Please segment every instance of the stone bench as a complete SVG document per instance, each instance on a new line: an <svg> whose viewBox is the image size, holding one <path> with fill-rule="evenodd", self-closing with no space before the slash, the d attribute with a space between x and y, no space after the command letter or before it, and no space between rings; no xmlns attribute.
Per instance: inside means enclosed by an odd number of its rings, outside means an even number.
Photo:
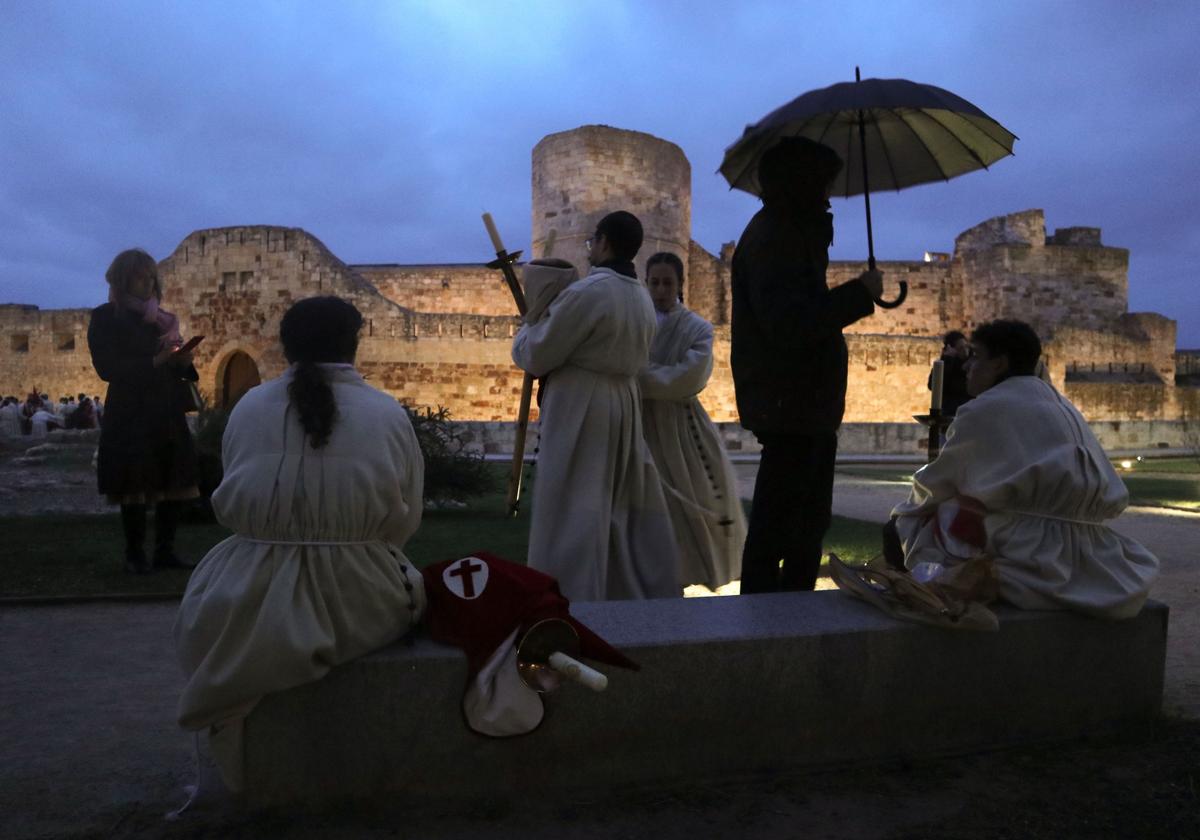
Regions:
<svg viewBox="0 0 1200 840"><path fill-rule="evenodd" d="M310 804L388 792L390 797L518 797L550 790L607 789L817 766L928 757L1150 727L1161 707L1168 609L1153 601L1134 619L1112 623L1063 612L1026 612L1000 606L1001 631L991 634L946 631L898 622L837 591L574 605L574 614L643 665L638 673L607 667L609 689L599 696L572 684L549 696L547 719L536 733L509 740L490 740L467 731L459 713L466 665L462 652L425 640L394 646L336 669L322 681L265 697L245 723L246 779L250 802L266 805L300 800Z"/></svg>

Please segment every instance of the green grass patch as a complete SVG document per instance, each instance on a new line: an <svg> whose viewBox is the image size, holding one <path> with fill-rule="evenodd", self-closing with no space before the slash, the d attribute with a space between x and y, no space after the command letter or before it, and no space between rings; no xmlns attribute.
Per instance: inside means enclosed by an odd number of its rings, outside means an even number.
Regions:
<svg viewBox="0 0 1200 840"><path fill-rule="evenodd" d="M45 516L0 518L0 527L6 550L0 562L0 596L40 597L164 593L182 594L190 571L170 569L143 576L124 572L123 539L118 515L100 516ZM427 511L420 529L404 549L407 556L419 567L484 549L516 562L526 561L529 525L528 501L517 518L504 515L505 503L503 493L492 493L460 509ZM824 546L849 562L866 562L880 551L879 524L835 517ZM181 557L197 563L212 547L231 534L222 525L206 522L183 522L177 537L177 551ZM147 545L152 539L153 527L150 523Z"/></svg>
<svg viewBox="0 0 1200 840"><path fill-rule="evenodd" d="M1122 479L1129 491L1131 503L1137 505L1162 506L1200 511L1200 474L1191 477L1160 474L1139 475L1135 474L1123 474Z"/></svg>
<svg viewBox="0 0 1200 840"><path fill-rule="evenodd" d="M1200 457L1174 457L1170 458L1113 459L1111 463L1123 473L1142 474L1146 473L1189 474L1200 477ZM1130 463L1130 468L1123 468L1123 463Z"/></svg>
<svg viewBox="0 0 1200 840"><path fill-rule="evenodd" d="M911 483L915 471L919 469L919 465L899 465L890 464L877 466L867 465L852 465L840 466L836 468L836 474L858 478L863 478L887 482Z"/></svg>

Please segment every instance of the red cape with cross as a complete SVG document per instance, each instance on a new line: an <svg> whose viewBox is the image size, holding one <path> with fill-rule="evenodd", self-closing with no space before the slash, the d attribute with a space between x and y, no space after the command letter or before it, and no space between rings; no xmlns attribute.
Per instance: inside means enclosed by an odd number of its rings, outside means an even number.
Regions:
<svg viewBox="0 0 1200 840"><path fill-rule="evenodd" d="M463 648L468 660L468 687L480 672L495 666L496 658L510 653L511 639L520 640L530 627L546 619L560 619L570 624L579 635L581 657L637 671L638 665L611 646L581 622L570 616L568 599L562 595L554 578L536 570L508 561L488 552L479 551L462 558L437 563L422 570L427 600L426 624L433 640ZM472 722L468 710L468 723L478 731L483 731Z"/></svg>

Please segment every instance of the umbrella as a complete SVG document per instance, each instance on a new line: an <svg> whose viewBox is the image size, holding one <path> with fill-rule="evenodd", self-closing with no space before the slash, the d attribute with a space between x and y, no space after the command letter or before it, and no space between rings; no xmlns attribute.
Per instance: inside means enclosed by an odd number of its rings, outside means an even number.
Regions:
<svg viewBox="0 0 1200 840"><path fill-rule="evenodd" d="M833 148L846 164L833 185L833 194L848 197L860 194L865 196L870 269L875 268L869 195L871 187L895 189L951 178L986 167L1011 153L1016 136L970 102L942 88L901 79L862 79L856 67L856 82L841 83L803 94L745 129L741 138L727 149L719 170L731 186L759 196L758 163L764 153L782 138L802 136ZM900 297L893 302L876 301L890 309L902 303L908 287L902 280Z"/></svg>

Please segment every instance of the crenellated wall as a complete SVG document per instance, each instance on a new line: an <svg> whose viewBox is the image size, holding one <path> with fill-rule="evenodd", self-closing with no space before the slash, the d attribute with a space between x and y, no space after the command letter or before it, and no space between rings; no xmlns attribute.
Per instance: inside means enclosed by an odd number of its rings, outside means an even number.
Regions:
<svg viewBox="0 0 1200 840"><path fill-rule="evenodd" d="M906 424L928 407L927 375L944 333L1000 317L1027 319L1041 334L1052 379L1094 422L1161 421L1200 416L1200 353L1176 350L1175 322L1159 314L1127 312L1128 250L1103 246L1099 229L1069 226L1047 237L1043 210L1028 210L986 220L956 237L953 254L932 252L926 261L882 261L886 297L894 296L899 278L909 282L909 300L896 310L881 310L848 328L849 376L846 422ZM179 314L183 334L207 336L195 353L203 390L219 400L229 372L253 367L263 379L278 375L286 366L278 341L279 318L294 301L317 294L336 294L352 300L366 318L357 364L372 383L416 406L447 406L459 420L507 422L515 415L522 376L510 360L511 337L519 326L511 296L499 273L479 263L346 265L311 234L297 228L243 226L195 230L159 265L165 288L164 307ZM533 253L539 253L551 228L556 232L555 254L586 265L583 243L603 213L625 207L641 217L647 236L638 267L656 249L676 252L688 266L684 294L689 307L714 323L714 373L700 400L718 423L738 420L729 364L730 272L735 243L726 243L715 256L690 239L690 165L678 146L645 134L602 126L585 127L544 137L533 153ZM86 348L87 309L45 311L28 305L0 304L0 393L22 394L35 387L50 394L103 393ZM828 273L830 286L847 282L866 268L862 262L833 262Z"/></svg>

